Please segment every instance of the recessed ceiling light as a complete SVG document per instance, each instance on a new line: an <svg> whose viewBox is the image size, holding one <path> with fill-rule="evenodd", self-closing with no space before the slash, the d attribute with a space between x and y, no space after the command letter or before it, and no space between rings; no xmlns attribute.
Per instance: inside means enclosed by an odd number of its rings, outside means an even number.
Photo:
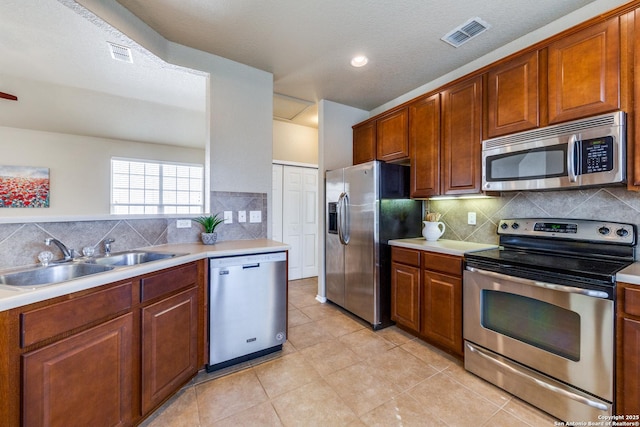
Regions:
<svg viewBox="0 0 640 427"><path fill-rule="evenodd" d="M353 58L352 57L351 64L354 67L361 67L365 66L368 62L368 58L365 56L357 56Z"/></svg>

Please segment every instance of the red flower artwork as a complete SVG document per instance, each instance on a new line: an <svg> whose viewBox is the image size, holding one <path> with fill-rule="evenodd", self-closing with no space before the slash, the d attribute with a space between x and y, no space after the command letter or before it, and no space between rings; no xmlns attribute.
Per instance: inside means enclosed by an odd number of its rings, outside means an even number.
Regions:
<svg viewBox="0 0 640 427"><path fill-rule="evenodd" d="M5 207L31 208L42 207L49 207L49 170L46 168L41 168L14 166L0 166L0 208Z"/></svg>

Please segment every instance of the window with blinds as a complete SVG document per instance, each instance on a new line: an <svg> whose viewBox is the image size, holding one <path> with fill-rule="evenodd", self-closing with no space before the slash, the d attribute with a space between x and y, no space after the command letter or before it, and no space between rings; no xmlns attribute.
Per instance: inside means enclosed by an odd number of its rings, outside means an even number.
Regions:
<svg viewBox="0 0 640 427"><path fill-rule="evenodd" d="M111 163L111 214L180 214L203 213L204 169L202 165L171 163L164 163L141 160L112 158Z"/></svg>

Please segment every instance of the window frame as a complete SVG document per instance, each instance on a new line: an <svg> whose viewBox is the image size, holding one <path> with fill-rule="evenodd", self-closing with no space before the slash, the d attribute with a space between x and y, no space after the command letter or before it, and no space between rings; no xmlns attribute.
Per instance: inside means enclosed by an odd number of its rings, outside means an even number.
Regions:
<svg viewBox="0 0 640 427"><path fill-rule="evenodd" d="M204 178L205 168L203 164L123 157L113 156L110 160L110 198L109 202L111 215L124 216L130 215L134 216L157 215L191 215L203 213L205 204L205 176ZM131 175L141 176L138 174L132 174L130 169L131 163L141 163L145 165L145 170L142 175L145 183L142 188L132 188L136 190L148 191L146 184L147 178L155 175L147 174L146 165L158 166L158 187L150 190L158 192L157 204L145 202L137 203L131 203ZM180 177L176 171L176 182L179 178L189 180L188 190L179 190L177 183L174 189L167 190L166 181L168 177L165 173L165 166L185 167L189 168L189 177ZM128 186L116 187L114 178L117 174L114 170L114 162L128 162L129 169L126 175L128 179ZM119 189L126 190L128 194L128 203L115 203L114 192ZM164 199L166 191L174 191L176 195L176 203L167 204ZM186 193L189 199L188 203L177 203L179 192ZM199 191L192 190L192 180L198 180ZM200 168L199 176L193 177L191 168ZM191 199L196 193L200 204L191 203ZM155 207L156 212L148 212L147 208ZM141 212L132 212L132 208L140 208ZM126 212L118 211L119 207L126 208Z"/></svg>

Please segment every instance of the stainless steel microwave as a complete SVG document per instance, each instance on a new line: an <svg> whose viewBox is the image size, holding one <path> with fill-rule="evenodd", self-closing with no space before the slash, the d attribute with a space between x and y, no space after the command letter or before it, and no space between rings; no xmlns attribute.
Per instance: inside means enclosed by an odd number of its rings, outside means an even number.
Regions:
<svg viewBox="0 0 640 427"><path fill-rule="evenodd" d="M560 124L483 141L482 146L482 190L489 191L539 190L614 184L626 181L626 117L623 111L612 113Z"/></svg>

